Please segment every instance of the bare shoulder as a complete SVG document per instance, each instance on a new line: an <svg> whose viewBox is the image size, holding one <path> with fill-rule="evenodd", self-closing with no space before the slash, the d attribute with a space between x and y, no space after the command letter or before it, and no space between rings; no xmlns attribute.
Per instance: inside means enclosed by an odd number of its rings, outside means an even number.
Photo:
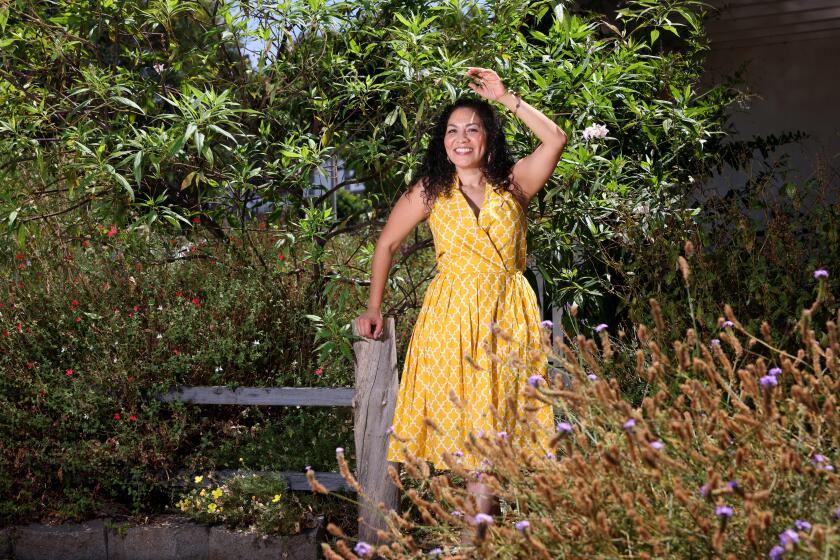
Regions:
<svg viewBox="0 0 840 560"><path fill-rule="evenodd" d="M428 217L431 209L429 206L427 199L425 185L426 184L425 180L421 178L410 186L404 193L401 198L405 200L412 208L419 210L422 208L423 216Z"/></svg>

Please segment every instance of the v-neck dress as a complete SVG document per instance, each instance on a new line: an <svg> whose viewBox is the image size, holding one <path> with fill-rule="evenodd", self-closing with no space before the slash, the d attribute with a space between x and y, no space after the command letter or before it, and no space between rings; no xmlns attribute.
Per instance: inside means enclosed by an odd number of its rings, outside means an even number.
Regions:
<svg viewBox="0 0 840 560"><path fill-rule="evenodd" d="M455 454L468 469L487 467L464 450L463 443L470 434L509 438L515 444L545 455L552 424L552 408L534 399L526 399L521 392L530 376L546 374L547 358L541 346L540 317L535 294L523 274L526 262L526 216L521 206L509 191L497 192L488 184L482 209L477 217L456 184L449 195L441 195L436 199L428 219L436 250L437 273L428 286L409 344L402 374L388 456L389 460L403 462L406 453L433 463L438 469L448 469L441 455L447 452ZM523 436L514 419L517 413L540 425L540 436L534 441ZM450 391L464 404L457 408L450 399ZM435 430L423 420L427 418L435 425Z"/></svg>

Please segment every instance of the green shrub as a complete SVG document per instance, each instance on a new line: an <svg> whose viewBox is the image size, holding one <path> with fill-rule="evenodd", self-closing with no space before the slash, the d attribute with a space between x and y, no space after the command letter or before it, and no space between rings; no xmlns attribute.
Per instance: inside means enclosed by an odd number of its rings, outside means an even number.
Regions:
<svg viewBox="0 0 840 560"><path fill-rule="evenodd" d="M309 279L291 272L301 265L293 251L282 261L267 231L258 252L234 241L227 245L187 238L143 237L141 231L104 228L77 229L77 237L42 237L22 250L7 247L0 258L9 281L0 301L0 524L42 517L77 519L110 512L155 512L170 506L169 481L181 470L240 468L276 471L326 467L337 441L352 440L352 423L348 409L310 410L169 405L156 398L174 385L343 386L353 385L353 365L338 354L320 363L314 351L315 326L305 316L312 312Z"/></svg>
<svg viewBox="0 0 840 560"><path fill-rule="evenodd" d="M251 473L234 475L223 481L215 481L202 475L196 476L193 481L193 488L183 495L176 505L178 509L189 517L203 523L214 524L222 524L231 529L253 529L263 534L293 534L299 532L305 511L300 502L288 490L285 480L277 475Z"/></svg>

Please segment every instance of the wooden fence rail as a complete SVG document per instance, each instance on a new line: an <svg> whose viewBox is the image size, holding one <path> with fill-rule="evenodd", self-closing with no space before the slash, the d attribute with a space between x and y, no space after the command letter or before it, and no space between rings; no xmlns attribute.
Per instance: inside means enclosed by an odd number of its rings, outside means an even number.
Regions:
<svg viewBox="0 0 840 560"><path fill-rule="evenodd" d="M253 406L297 406L340 407L349 406L353 408L356 451L356 478L364 489L366 497L360 497L359 513L360 517L359 538L368 542L377 542L376 531L386 526L378 504L383 506L385 512L398 509L399 495L387 472L388 428L392 425L398 386L394 318L385 319L383 333L379 340L362 339L354 343L355 365L355 388L278 388L242 387L234 390L224 387L195 386L174 388L160 398L167 402L179 401L191 404ZM340 473L326 473L316 473L317 480L330 490L350 490ZM292 490L308 490L309 486L304 473L282 472ZM359 336L354 322L353 334Z"/></svg>

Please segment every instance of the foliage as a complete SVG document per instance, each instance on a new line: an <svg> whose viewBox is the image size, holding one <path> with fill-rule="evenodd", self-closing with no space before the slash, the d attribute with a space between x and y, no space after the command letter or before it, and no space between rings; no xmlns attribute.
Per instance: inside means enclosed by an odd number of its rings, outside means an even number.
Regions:
<svg viewBox="0 0 840 560"><path fill-rule="evenodd" d="M637 321L649 322L650 315L646 305L649 297L656 297L666 315L675 318L667 327L672 337L691 326L704 338L713 338L719 329L716 310L730 302L737 316L757 318L745 322L750 330L757 331L764 321L779 335L780 348L795 352L797 320L786 312L792 308L805 308L815 296L818 285L812 275L814 270L828 268L840 258L837 241L840 237L840 207L834 195L838 178L836 173L823 172L800 184L791 183L786 176L788 171L786 159L776 157L753 162L753 172L747 176L744 187L721 193L710 189L702 194L701 212L696 226L690 230L696 249L691 280L691 299L680 281L676 264L681 245L672 232L660 232L655 242L646 252L644 263L634 267L635 280L627 286L634 295L628 303ZM691 302L695 310L693 321L679 321L680 310ZM834 305L834 299L827 301L828 308ZM832 285L836 280L830 277L827 282Z"/></svg>
<svg viewBox="0 0 840 560"><path fill-rule="evenodd" d="M119 228L183 228L194 215L216 236L227 237L231 225L248 241L247 220L260 208L291 231L312 205L319 209L331 193L307 201L302 195L339 160L356 176L335 186L358 180L366 185L366 205L347 205L319 224L317 240L361 231L372 237L415 168L433 118L442 105L469 91L463 73L470 64L494 67L514 90L560 123L571 139L557 174L537 204L539 212L532 228L531 245L555 301L618 307L634 263L659 229L682 231L691 215L684 198L692 184L720 161L717 145L732 95L723 85L701 93L697 85L704 46L701 3L693 0L628 1L612 24L603 14L574 13L564 1L524 0L417 2L394 0L283 2L97 2L14 0L1 7L0 101L7 108L0 123L0 210L10 232L23 245L34 233L33 222L47 215L59 220L61 231L78 222L116 223ZM346 280L362 263L326 268L316 260L307 268L314 285ZM507 118L507 134L519 156L533 149L533 138L516 119ZM607 138L585 141L581 132L597 122L610 129ZM315 304L325 305L327 290L314 290ZM406 309L400 302L385 311L399 315ZM412 252L429 247L427 242L412 244Z"/></svg>
<svg viewBox="0 0 840 560"><path fill-rule="evenodd" d="M633 558L818 558L835 556L840 546L840 496L836 470L839 439L837 392L840 380L837 320L840 309L825 309L829 286L821 277L818 297L797 322L799 351L791 353L778 349L778 334L765 328L753 333L726 306L719 340L704 340L690 329L680 341L666 338L668 318L654 311L655 329L639 325L630 342L601 330L596 340L579 336L557 350L556 358L568 384L558 374L551 385L524 386L524 397L553 403L560 416L556 427L538 426L525 414L518 423L527 435L549 429L554 436L543 457L513 446L510 439L495 434L471 435L462 448L487 460L488 468L482 472L465 470L456 454L445 455L453 474L463 479L477 478L504 502L501 516L478 518L475 497L444 474L433 475L424 461L409 461L404 467L415 488L405 490L412 507L402 515L388 516L387 542L375 549L384 558L423 558L433 553L440 558L551 558L576 557ZM645 388L640 404L628 402L611 370L618 351L626 352ZM334 550L324 547L327 559L368 557L364 545L352 553L342 537ZM451 548L464 530L472 530L472 543ZM681 267L686 280L691 273L685 256ZM814 319L821 313L829 319L823 325ZM391 477L405 489L394 471Z"/></svg>
<svg viewBox="0 0 840 560"><path fill-rule="evenodd" d="M217 483L200 475L193 478L194 486L183 495L176 505L180 511L196 521L211 524L222 524L231 529L254 529L262 534L294 534L300 532L302 522L310 525L313 519L305 519L307 511L301 502L289 492L285 481L281 476L261 473L236 474L225 480Z"/></svg>
<svg viewBox="0 0 840 560"><path fill-rule="evenodd" d="M280 261L270 232L262 231L262 242L251 249L235 238L223 245L198 237L144 236L139 232L104 224L89 229L77 227L73 241L43 235L24 252L8 246L0 252L4 276L10 280L0 298L0 487L0 524L44 517L75 519L115 512L155 512L168 506L169 486L177 471L237 468L293 471L326 466L337 441L353 440L349 411L336 409L301 410L164 405L156 398L174 385L347 386L353 383L352 364L342 361L317 362L313 345L315 332L307 318L310 286L293 272L299 265L295 251Z"/></svg>

